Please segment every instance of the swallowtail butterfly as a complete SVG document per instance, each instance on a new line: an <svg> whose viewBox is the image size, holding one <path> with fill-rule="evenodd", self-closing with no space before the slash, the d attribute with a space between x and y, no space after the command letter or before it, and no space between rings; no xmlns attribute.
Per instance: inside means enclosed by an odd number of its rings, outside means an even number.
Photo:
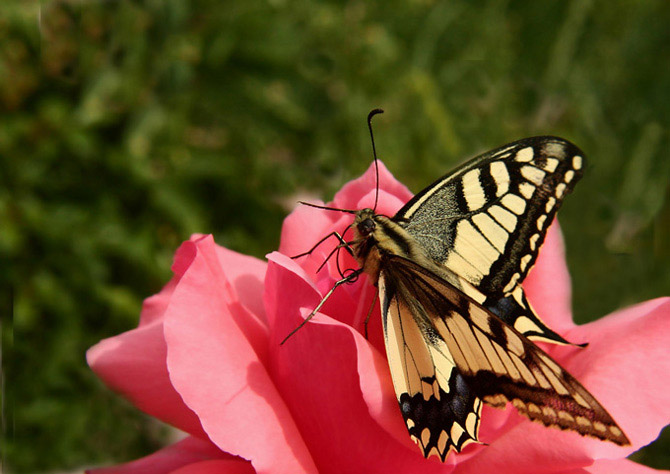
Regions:
<svg viewBox="0 0 670 474"><path fill-rule="evenodd" d="M543 323L527 301L521 283L534 264L548 228L563 199L583 174L584 155L575 145L559 137L542 136L516 141L474 158L418 193L393 217L376 214L374 209L346 210L315 206L354 214L353 239L347 243L341 235L335 234L360 264L360 268L346 275L333 288L305 321L310 320L338 285L352 281L364 271L378 287L386 349L396 395L411 438L418 444L426 458L436 454L443 462L451 450L459 452L468 444L477 441L483 402L502 409L510 401L522 415L543 424L624 445L631 443L602 405L574 378L532 341L541 340L561 344L569 343ZM371 135L370 117L382 110L376 109L367 117Z"/></svg>

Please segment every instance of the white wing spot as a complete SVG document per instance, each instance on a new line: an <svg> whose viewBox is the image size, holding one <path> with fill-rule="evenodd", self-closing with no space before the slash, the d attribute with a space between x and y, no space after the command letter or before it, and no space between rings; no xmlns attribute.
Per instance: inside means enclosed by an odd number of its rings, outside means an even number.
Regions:
<svg viewBox="0 0 670 474"><path fill-rule="evenodd" d="M526 201L522 198L516 195L512 194L507 194L501 199L501 203L507 208L515 214L520 215L525 211L526 205Z"/></svg>
<svg viewBox="0 0 670 474"><path fill-rule="evenodd" d="M486 268L495 260L499 257L499 253L473 225L468 220L463 220L458 223L454 245L454 249L464 258L479 268Z"/></svg>
<svg viewBox="0 0 670 474"><path fill-rule="evenodd" d="M565 193L567 187L566 184L562 183L558 184L560 185L557 185L555 192L556 197L560 199L561 198L562 198Z"/></svg>
<svg viewBox="0 0 670 474"><path fill-rule="evenodd" d="M508 233L492 218L488 214L480 213L473 216L472 219L474 223L486 238L496 249L499 253L503 254L508 238Z"/></svg>
<svg viewBox="0 0 670 474"><path fill-rule="evenodd" d="M477 415L475 412L470 412L467 417L466 420L466 429L469 435L474 438L476 433L476 429Z"/></svg>
<svg viewBox="0 0 670 474"><path fill-rule="evenodd" d="M459 254L454 251L450 252L445 264L451 270L467 279L467 281L475 284L481 281L484 275L474 266Z"/></svg>
<svg viewBox="0 0 670 474"><path fill-rule="evenodd" d="M577 416L575 419L578 425L585 427L589 427L591 424L589 420L586 417L582 416Z"/></svg>
<svg viewBox="0 0 670 474"><path fill-rule="evenodd" d="M554 158L546 158L546 163L543 167L547 172L552 173L555 171L559 163L559 160Z"/></svg>
<svg viewBox="0 0 670 474"><path fill-rule="evenodd" d="M475 211L481 208L486 203L485 194L480 182L480 169L473 169L462 176L463 193L469 209L471 211Z"/></svg>
<svg viewBox="0 0 670 474"><path fill-rule="evenodd" d="M545 221L546 221L547 217L546 215L541 215L537 220L537 226L538 230L543 230Z"/></svg>
<svg viewBox="0 0 670 474"><path fill-rule="evenodd" d="M508 284L504 287L503 292L507 294L508 293L512 291L515 287L520 277L520 273L515 273L511 278Z"/></svg>
<svg viewBox="0 0 670 474"><path fill-rule="evenodd" d="M554 419L558 416L555 410L551 407L547 406L543 406L542 408L542 412L545 417Z"/></svg>
<svg viewBox="0 0 670 474"><path fill-rule="evenodd" d="M451 439L457 442L465 431L461 425L456 422L454 422L451 429Z"/></svg>
<svg viewBox="0 0 670 474"><path fill-rule="evenodd" d="M522 272L525 272L527 268L528 265L532 259L532 255L525 255L520 261L520 267Z"/></svg>
<svg viewBox="0 0 670 474"><path fill-rule="evenodd" d="M526 182L519 184L519 190L522 196L527 199L531 199L532 196L536 188L531 184Z"/></svg>
<svg viewBox="0 0 670 474"><path fill-rule="evenodd" d="M556 199L553 197L549 197L545 206L545 212L548 213L552 210L556 202Z"/></svg>
<svg viewBox="0 0 670 474"><path fill-rule="evenodd" d="M506 165L499 161L497 161L490 164L490 173L492 177L496 184L496 196L499 197L503 195L508 192L509 188L509 174Z"/></svg>
<svg viewBox="0 0 670 474"><path fill-rule="evenodd" d="M581 169L583 164L583 160L581 156L577 155L573 157L572 162L573 168L577 170Z"/></svg>
<svg viewBox="0 0 670 474"><path fill-rule="evenodd" d="M609 428L610 432L616 436L618 437L623 435L622 431L616 426L614 426L610 425Z"/></svg>
<svg viewBox="0 0 670 474"><path fill-rule="evenodd" d="M426 446L428 443L430 439L430 431L427 427L423 429L421 433L421 440L424 446Z"/></svg>
<svg viewBox="0 0 670 474"><path fill-rule="evenodd" d="M527 165L522 167L521 168L521 172L522 176L530 182L538 185L542 184L543 181L546 174L545 172L533 166Z"/></svg>
<svg viewBox="0 0 670 474"><path fill-rule="evenodd" d="M528 403L527 405L528 411L537 414L541 414L541 410L536 404L532 403Z"/></svg>
<svg viewBox="0 0 670 474"><path fill-rule="evenodd" d="M447 443L449 439L449 435L445 432L447 431L442 430L439 437L437 445L438 450L442 453L444 453L446 448Z"/></svg>
<svg viewBox="0 0 670 474"><path fill-rule="evenodd" d="M541 332L541 328L529 318L525 316L520 316L522 317L517 318L514 324L514 328L518 331L523 334L530 331L537 332Z"/></svg>
<svg viewBox="0 0 670 474"><path fill-rule="evenodd" d="M532 251L536 250L537 243L540 237L540 235L538 234L534 234L529 240L530 247Z"/></svg>
<svg viewBox="0 0 670 474"><path fill-rule="evenodd" d="M534 153L533 148L531 147L527 147L518 151L515 157L515 161L520 162L529 162L533 159Z"/></svg>
<svg viewBox="0 0 670 474"><path fill-rule="evenodd" d="M575 173L573 172L575 171L569 170L565 173L564 180L566 183L570 183L574 177Z"/></svg>
<svg viewBox="0 0 670 474"><path fill-rule="evenodd" d="M511 213L502 207L496 205L489 207L488 211L496 221L500 223L508 232L513 232L515 228L517 223L517 219L515 215Z"/></svg>
<svg viewBox="0 0 670 474"><path fill-rule="evenodd" d="M558 418L564 421L571 422L575 422L573 416L569 413L563 410L559 410L558 413Z"/></svg>
<svg viewBox="0 0 670 474"><path fill-rule="evenodd" d="M596 430L604 433L606 431L606 427L605 424L599 421L595 421L594 423L593 421L593 426Z"/></svg>

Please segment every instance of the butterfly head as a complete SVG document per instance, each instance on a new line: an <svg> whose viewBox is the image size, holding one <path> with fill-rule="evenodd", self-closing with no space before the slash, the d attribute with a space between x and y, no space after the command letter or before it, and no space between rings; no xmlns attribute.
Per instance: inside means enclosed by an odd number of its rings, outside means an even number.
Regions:
<svg viewBox="0 0 670 474"><path fill-rule="evenodd" d="M356 217L354 221L354 225L359 236L363 238L367 238L373 233L376 227L376 223L374 219L375 215L373 210L367 208L357 212Z"/></svg>

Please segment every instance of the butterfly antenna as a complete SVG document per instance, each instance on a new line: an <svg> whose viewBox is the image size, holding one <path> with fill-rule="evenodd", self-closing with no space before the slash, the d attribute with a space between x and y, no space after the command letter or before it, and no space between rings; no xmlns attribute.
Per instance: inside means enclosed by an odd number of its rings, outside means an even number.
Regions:
<svg viewBox="0 0 670 474"><path fill-rule="evenodd" d="M378 162L375 145L372 127L371 122L373 116L384 113L382 109L378 108L372 110L368 115L367 120L370 133L371 141L372 145L375 168L376 181L375 198L373 213L376 209L378 201L379 189L379 173Z"/></svg>
<svg viewBox="0 0 670 474"><path fill-rule="evenodd" d="M343 209L313 204L306 202L302 201L298 201L299 204L304 205L315 208L320 209L335 211L347 213L352 214L356 214L356 210Z"/></svg>

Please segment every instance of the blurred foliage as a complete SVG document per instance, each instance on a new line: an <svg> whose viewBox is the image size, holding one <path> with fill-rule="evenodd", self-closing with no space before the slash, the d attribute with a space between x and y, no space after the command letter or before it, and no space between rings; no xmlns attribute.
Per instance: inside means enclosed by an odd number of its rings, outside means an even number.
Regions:
<svg viewBox="0 0 670 474"><path fill-rule="evenodd" d="M561 212L574 284L575 317L583 323L628 304L666 294L670 288L670 174L668 112L670 108L670 3L663 0L540 2L398 0L365 2L164 0L54 1L5 0L0 8L0 250L2 261L3 441L4 468L17 472L42 471L129 460L155 450L165 439L165 431L105 389L85 365L84 351L97 341L135 326L142 300L167 282L173 251L193 232L213 233L219 243L260 257L276 247L282 219L298 194L310 193L328 200L341 184L364 171L372 160L365 119L368 110L381 105L388 112L376 121L377 148L389 169L416 192L466 157L512 140L536 134L559 134L579 144L591 158L587 175ZM634 456L636 460L658 467L670 467L668 433L663 441Z"/></svg>

